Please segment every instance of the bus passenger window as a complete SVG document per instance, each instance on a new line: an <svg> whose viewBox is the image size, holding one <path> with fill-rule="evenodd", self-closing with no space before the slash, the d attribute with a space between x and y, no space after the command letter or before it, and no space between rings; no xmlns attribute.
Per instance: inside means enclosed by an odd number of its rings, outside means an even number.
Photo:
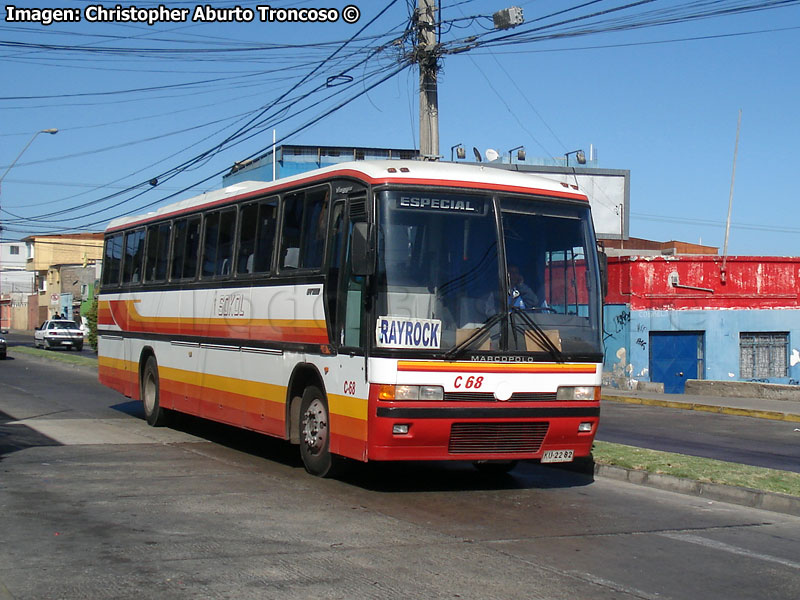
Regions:
<svg viewBox="0 0 800 600"><path fill-rule="evenodd" d="M199 247L200 217L189 219L181 219L175 222L173 234L173 246L171 272L171 279L186 279L196 277L197 255Z"/></svg>
<svg viewBox="0 0 800 600"><path fill-rule="evenodd" d="M204 223L204 245L202 267L202 277L209 277L215 274L217 262L217 247L219 228L220 213L216 212L206 215Z"/></svg>
<svg viewBox="0 0 800 600"><path fill-rule="evenodd" d="M236 209L208 214L205 219L204 249L203 253L202 272L202 277L209 277L230 274L232 257L234 235L236 222Z"/></svg>
<svg viewBox="0 0 800 600"><path fill-rule="evenodd" d="M123 235L121 233L112 236L106 239L105 246L103 266L103 275L102 280L104 285L118 285L120 281L122 256Z"/></svg>
<svg viewBox="0 0 800 600"><path fill-rule="evenodd" d="M307 194L302 237L303 241L302 264L303 268L317 268L321 266L323 260L327 230L329 203L329 190L324 190Z"/></svg>
<svg viewBox="0 0 800 600"><path fill-rule="evenodd" d="M145 282L163 281L166 279L167 271L169 244L169 239L171 228L170 223L162 223L157 225L152 225L147 228L147 233L145 277Z"/></svg>
<svg viewBox="0 0 800 600"><path fill-rule="evenodd" d="M227 210L222 213L220 218L219 233L217 252L217 275L230 275L231 271L231 264L233 257L233 251L236 221L236 210Z"/></svg>
<svg viewBox="0 0 800 600"><path fill-rule="evenodd" d="M299 267L299 252L302 223L302 216L304 205L304 197L301 193L296 195L288 196L284 197L284 209L281 239L280 267L293 269Z"/></svg>
<svg viewBox="0 0 800 600"><path fill-rule="evenodd" d="M240 212L239 246L236 264L236 270L238 274L264 273L270 271L277 210L277 198L243 206Z"/></svg>
<svg viewBox="0 0 800 600"><path fill-rule="evenodd" d="M286 196L284 200L283 226L281 236L280 268L291 268L316 269L323 265L329 206L329 192L328 187Z"/></svg>
<svg viewBox="0 0 800 600"><path fill-rule="evenodd" d="M125 238L125 252L123 277L122 279L123 283L139 283L141 280L142 261L144 252L145 229L139 229L139 230L128 232Z"/></svg>

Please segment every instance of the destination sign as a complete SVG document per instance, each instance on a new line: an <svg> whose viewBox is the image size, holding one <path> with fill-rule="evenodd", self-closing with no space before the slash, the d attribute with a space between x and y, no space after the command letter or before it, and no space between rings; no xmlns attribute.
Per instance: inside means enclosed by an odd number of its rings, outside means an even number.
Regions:
<svg viewBox="0 0 800 600"><path fill-rule="evenodd" d="M417 195L408 195L404 194L398 196L396 200L396 204L398 208L409 209L416 209L453 212L481 215L485 214L485 200L481 198L457 196L448 196L439 195L435 196Z"/></svg>
<svg viewBox="0 0 800 600"><path fill-rule="evenodd" d="M389 316L379 316L377 321L376 334L376 339L378 347L413 349L439 349L441 344L441 321L433 319L418 319Z"/></svg>

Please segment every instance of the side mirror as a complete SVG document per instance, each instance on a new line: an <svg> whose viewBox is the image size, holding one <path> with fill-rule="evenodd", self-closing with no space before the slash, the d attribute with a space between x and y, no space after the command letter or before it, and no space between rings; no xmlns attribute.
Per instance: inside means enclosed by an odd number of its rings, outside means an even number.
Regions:
<svg viewBox="0 0 800 600"><path fill-rule="evenodd" d="M606 253L602 251L598 251L598 258L601 282L601 287L603 302L608 294L608 257Z"/></svg>
<svg viewBox="0 0 800 600"><path fill-rule="evenodd" d="M352 274L359 276L373 275L375 268L375 250L374 250L372 230L368 224L364 222L355 222L353 226L351 241L350 253L352 266Z"/></svg>

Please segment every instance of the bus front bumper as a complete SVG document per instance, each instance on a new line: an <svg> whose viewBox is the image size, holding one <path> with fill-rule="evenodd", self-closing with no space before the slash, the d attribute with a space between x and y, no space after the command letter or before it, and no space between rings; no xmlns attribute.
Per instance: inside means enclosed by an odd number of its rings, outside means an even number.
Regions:
<svg viewBox="0 0 800 600"><path fill-rule="evenodd" d="M599 417L599 402L576 402L566 406L564 404L495 406L398 406L396 402L391 406L377 406L377 416L370 424L368 455L369 460L539 460L561 462L590 455Z"/></svg>

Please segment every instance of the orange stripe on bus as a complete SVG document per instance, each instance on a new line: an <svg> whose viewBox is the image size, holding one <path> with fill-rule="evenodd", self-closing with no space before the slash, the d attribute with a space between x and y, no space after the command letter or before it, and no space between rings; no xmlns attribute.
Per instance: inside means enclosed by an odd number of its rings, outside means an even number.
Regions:
<svg viewBox="0 0 800 600"><path fill-rule="evenodd" d="M106 325L116 324L124 331L195 336L206 336L220 338L232 338L325 344L329 342L325 320L302 319L253 319L241 320L228 317L216 318L174 317L149 317L141 315L138 311L136 305L141 300L108 300L108 313L103 312L103 319L100 323Z"/></svg>

